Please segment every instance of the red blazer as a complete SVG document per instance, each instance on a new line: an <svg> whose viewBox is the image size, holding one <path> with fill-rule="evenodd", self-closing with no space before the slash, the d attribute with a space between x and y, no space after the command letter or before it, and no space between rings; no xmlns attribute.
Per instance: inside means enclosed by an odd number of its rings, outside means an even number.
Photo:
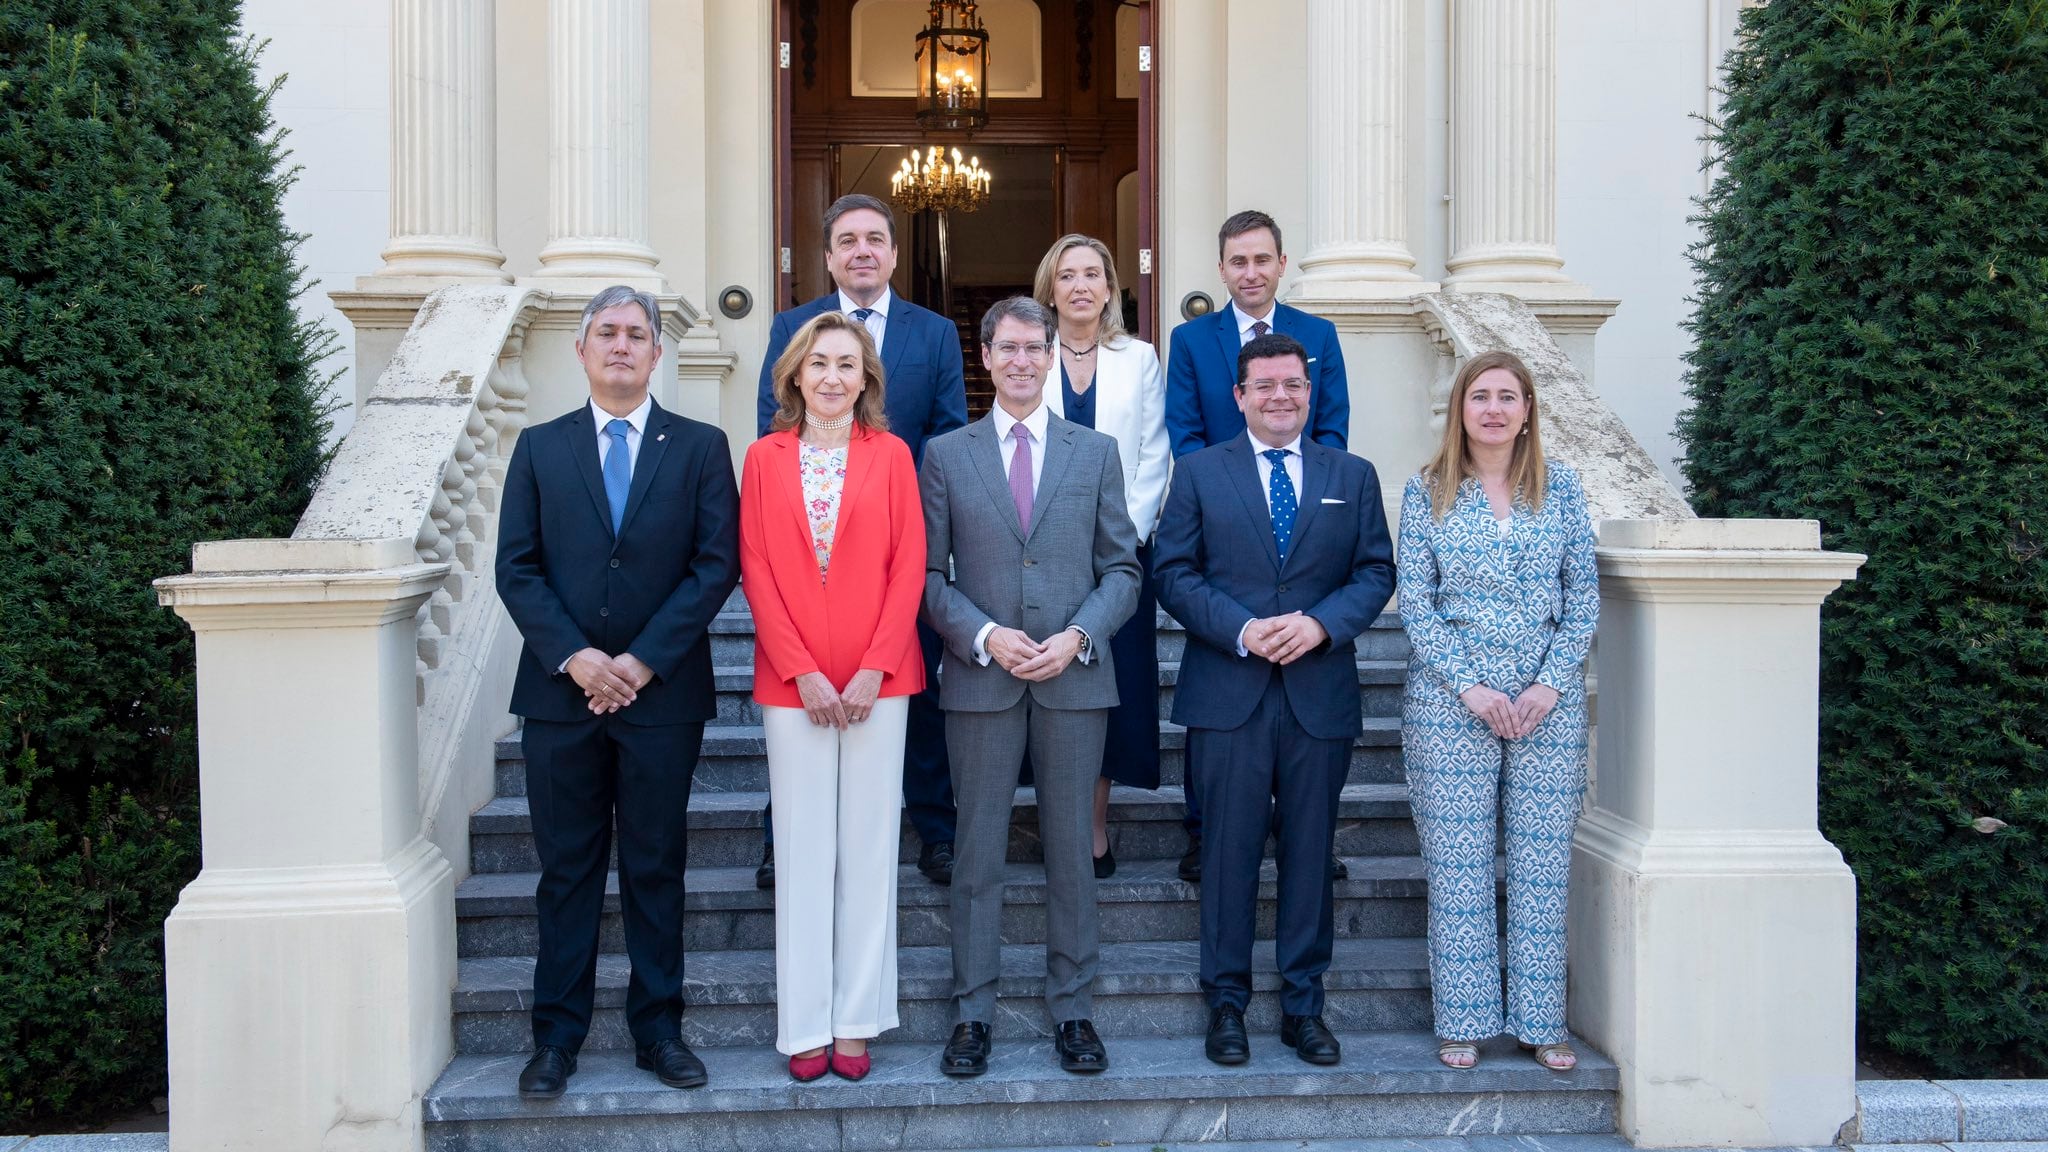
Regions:
<svg viewBox="0 0 2048 1152"><path fill-rule="evenodd" d="M849 445L846 475L827 580L820 578L799 476L799 441L793 430L771 433L748 447L742 473L740 534L742 583L756 626L754 697L762 705L802 707L796 677L819 670L842 692L856 672L865 668L883 672L882 697L910 695L923 689L925 671L915 626L926 578L926 537L917 475L907 444L889 433L857 429Z"/></svg>

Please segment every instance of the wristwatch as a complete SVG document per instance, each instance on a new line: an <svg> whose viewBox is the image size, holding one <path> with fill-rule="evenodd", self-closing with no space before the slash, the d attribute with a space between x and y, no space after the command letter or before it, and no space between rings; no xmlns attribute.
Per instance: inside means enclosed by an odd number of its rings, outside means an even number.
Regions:
<svg viewBox="0 0 2048 1152"><path fill-rule="evenodd" d="M1077 625L1070 625L1070 630L1080 635L1080 646L1077 652L1077 658L1086 663L1091 656L1092 650L1092 640L1086 632Z"/></svg>

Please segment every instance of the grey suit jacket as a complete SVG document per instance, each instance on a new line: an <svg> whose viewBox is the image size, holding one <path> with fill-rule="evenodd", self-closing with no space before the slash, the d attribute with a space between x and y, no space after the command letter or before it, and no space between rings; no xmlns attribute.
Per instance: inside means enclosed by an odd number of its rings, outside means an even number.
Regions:
<svg viewBox="0 0 2048 1152"><path fill-rule="evenodd" d="M948 649L940 677L941 707L959 711L999 711L1017 703L1028 686L1037 704L1060 709L1108 708L1118 704L1109 640L1135 608L1141 576L1136 557L1136 534L1126 506L1122 468L1115 439L1053 416L1048 419L1045 454L1028 535L1019 525L992 416L928 441L919 480L929 545L924 614ZM1038 641L1078 625L1093 641L1090 663L1075 662L1052 680L1033 684L1014 677L993 660L982 666L973 655L975 636L989 623L1022 630Z"/></svg>

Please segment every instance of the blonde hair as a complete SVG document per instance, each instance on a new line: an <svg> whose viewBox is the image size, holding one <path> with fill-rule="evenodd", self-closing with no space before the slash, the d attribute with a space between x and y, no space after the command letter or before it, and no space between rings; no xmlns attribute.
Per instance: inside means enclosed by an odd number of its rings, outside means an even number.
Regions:
<svg viewBox="0 0 2048 1152"><path fill-rule="evenodd" d="M841 312L828 310L807 321L791 338L772 368L773 392L778 408L771 421L771 431L782 431L800 426L807 408L797 378L802 365L823 332L836 330L851 333L859 346L864 387L854 403L853 413L856 423L866 429L886 431L889 426L884 406L883 369L873 342L864 324Z"/></svg>
<svg viewBox="0 0 2048 1152"><path fill-rule="evenodd" d="M1473 380L1492 369L1505 369L1518 380L1525 402L1527 419L1524 432L1516 438L1507 475L1512 490L1518 491L1534 510L1541 510L1547 486L1547 469L1541 445L1538 402L1533 379L1525 363L1512 352L1496 350L1473 357L1460 368L1451 391L1441 445L1422 471L1431 488L1433 517L1440 522L1450 510L1464 481L1476 475L1467 452L1462 408Z"/></svg>
<svg viewBox="0 0 2048 1152"><path fill-rule="evenodd" d="M1075 248L1086 247L1098 254L1102 261L1107 297L1098 318L1096 336L1099 343L1113 348L1121 347L1129 337L1123 324L1121 288L1110 251L1102 241L1077 232L1057 239L1039 263L1034 279L1032 297L1058 317L1054 297L1054 284L1059 265L1067 252Z"/></svg>

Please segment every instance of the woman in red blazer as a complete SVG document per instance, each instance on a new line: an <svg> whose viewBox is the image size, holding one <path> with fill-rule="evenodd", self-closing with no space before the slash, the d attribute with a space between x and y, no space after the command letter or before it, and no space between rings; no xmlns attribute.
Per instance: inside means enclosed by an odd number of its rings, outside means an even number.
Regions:
<svg viewBox="0 0 2048 1152"><path fill-rule="evenodd" d="M925 682L915 623L925 578L926 546L917 475L906 443L886 431L881 364L863 324L838 312L825 312L803 325L772 369L777 410L772 429L746 453L741 494L741 569L756 632L754 696L763 709L778 868L775 873L779 1051L789 1055L792 1077L810 1081L830 1070L855 1081L868 1073L867 1040L899 1024L896 1003L896 880L903 748L910 698Z"/></svg>

